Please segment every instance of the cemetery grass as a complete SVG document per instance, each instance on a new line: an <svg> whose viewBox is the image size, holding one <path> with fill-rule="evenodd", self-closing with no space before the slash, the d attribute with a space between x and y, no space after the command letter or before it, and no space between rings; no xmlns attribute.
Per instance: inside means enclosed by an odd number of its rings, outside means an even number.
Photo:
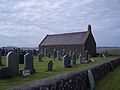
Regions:
<svg viewBox="0 0 120 90"><path fill-rule="evenodd" d="M53 60L53 71L48 72L47 69L47 64L51 59L52 61L52 58L43 57L45 58L43 58L43 62L39 63L41 62L38 62L38 60L37 56L34 56L34 66L36 70L36 73L30 76L23 77L18 75L19 76L16 76L4 79L0 79L0 90L7 89L5 88L10 88L18 86L20 86L29 82L31 82L37 80L43 79L53 76L60 74L62 74L72 72L81 71L79 70L84 69L100 63L105 62L106 62L106 60L101 58L102 57L97 57L92 59L96 61L94 63L86 64L78 64L78 63L74 66L71 68L64 68L63 65L63 61L55 61ZM1 66L0 67L5 67L6 61L6 57L2 57L3 65ZM24 69L24 65L22 64L20 64L19 67L20 70L23 70ZM108 60L112 60L118 57L109 57Z"/></svg>
<svg viewBox="0 0 120 90"><path fill-rule="evenodd" d="M107 74L101 79L96 82L96 86L94 90L120 90L120 66L118 67L113 71L112 71Z"/></svg>

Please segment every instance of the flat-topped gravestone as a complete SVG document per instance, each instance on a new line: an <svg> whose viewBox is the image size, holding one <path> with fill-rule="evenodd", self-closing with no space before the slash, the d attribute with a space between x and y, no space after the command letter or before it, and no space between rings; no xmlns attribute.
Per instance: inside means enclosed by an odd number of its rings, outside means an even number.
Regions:
<svg viewBox="0 0 120 90"><path fill-rule="evenodd" d="M88 77L90 86L90 90L93 90L95 86L95 83L93 74L91 70L88 70Z"/></svg>
<svg viewBox="0 0 120 90"><path fill-rule="evenodd" d="M53 69L53 63L54 62L50 61L48 63L48 71L52 71Z"/></svg>
<svg viewBox="0 0 120 90"><path fill-rule="evenodd" d="M61 60L61 58L60 51L57 51L57 60Z"/></svg>
<svg viewBox="0 0 120 90"><path fill-rule="evenodd" d="M68 54L64 56L63 59L63 64L65 68L67 68L71 67L71 59Z"/></svg>
<svg viewBox="0 0 120 90"><path fill-rule="evenodd" d="M30 70L34 69L34 64L33 55L28 53L24 55L24 58L25 70Z"/></svg>
<svg viewBox="0 0 120 90"><path fill-rule="evenodd" d="M0 51L0 66L2 63L2 53Z"/></svg>
<svg viewBox="0 0 120 90"><path fill-rule="evenodd" d="M22 76L27 76L31 75L30 70L23 70L22 72Z"/></svg>
<svg viewBox="0 0 120 90"><path fill-rule="evenodd" d="M48 54L48 58L52 57L51 56L50 51Z"/></svg>
<svg viewBox="0 0 120 90"><path fill-rule="evenodd" d="M82 54L80 53L78 61L78 63L83 63L83 61Z"/></svg>
<svg viewBox="0 0 120 90"><path fill-rule="evenodd" d="M6 78L12 76L12 74L9 68L7 67L3 67L5 68L1 68L0 71L0 78L3 78L1 79Z"/></svg>
<svg viewBox="0 0 120 90"><path fill-rule="evenodd" d="M57 57L57 52L55 48L53 54L53 59L55 60Z"/></svg>
<svg viewBox="0 0 120 90"><path fill-rule="evenodd" d="M11 52L8 53L7 56L6 66L9 68L12 74L13 75L14 75L18 74L19 70L19 61L18 56L16 52L11 51Z"/></svg>
<svg viewBox="0 0 120 90"><path fill-rule="evenodd" d="M43 61L42 58L42 54L40 52L38 55L38 62L42 62Z"/></svg>
<svg viewBox="0 0 120 90"><path fill-rule="evenodd" d="M19 64L24 64L24 57L25 53L23 52L19 52L18 56L19 54Z"/></svg>
<svg viewBox="0 0 120 90"><path fill-rule="evenodd" d="M76 65L76 55L77 54L73 53L72 60L72 65Z"/></svg>

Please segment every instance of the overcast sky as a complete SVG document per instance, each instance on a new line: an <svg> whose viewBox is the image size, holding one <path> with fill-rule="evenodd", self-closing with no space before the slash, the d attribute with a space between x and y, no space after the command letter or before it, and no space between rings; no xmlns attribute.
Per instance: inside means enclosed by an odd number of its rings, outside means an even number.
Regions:
<svg viewBox="0 0 120 90"><path fill-rule="evenodd" d="M86 31L87 29L87 25L90 24L92 25L92 31L96 41L98 47L99 46L120 46L120 0L0 0L0 47L3 46L18 46L22 47L26 46L31 47L37 47L38 45L41 41L46 35L47 34L53 34L58 33L73 32Z"/></svg>

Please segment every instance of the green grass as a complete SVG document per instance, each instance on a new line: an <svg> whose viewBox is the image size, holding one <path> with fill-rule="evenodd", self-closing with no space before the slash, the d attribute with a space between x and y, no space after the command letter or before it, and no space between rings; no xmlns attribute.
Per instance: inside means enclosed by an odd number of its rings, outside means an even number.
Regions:
<svg viewBox="0 0 120 90"><path fill-rule="evenodd" d="M74 72L79 71L84 68L87 68L100 63L105 62L107 61L99 57L95 58L92 58L96 61L94 63L86 64L78 64L78 63L74 66L71 68L64 68L62 63L64 62L60 61L53 61L54 65L53 66L53 71L49 72L47 70L47 64L49 60L52 60L52 58L46 58L48 57L43 58L43 62L41 63L38 62L38 58L36 57L34 57L34 64L35 62L34 66L35 64L36 73L30 76L23 77L21 76L16 76L4 79L1 79L0 82L0 90L7 88L9 88L22 85L27 83L33 81L46 78L60 74L62 74L70 72ZM6 62L6 58L4 57L2 57L3 61L3 66L0 66L1 67L5 67ZM108 60L112 60L118 57L111 57L109 58L108 59ZM23 69L24 67L23 63L21 66L20 64L20 69Z"/></svg>
<svg viewBox="0 0 120 90"><path fill-rule="evenodd" d="M113 71L104 76L104 77L96 82L96 85L95 90L120 90L120 66Z"/></svg>

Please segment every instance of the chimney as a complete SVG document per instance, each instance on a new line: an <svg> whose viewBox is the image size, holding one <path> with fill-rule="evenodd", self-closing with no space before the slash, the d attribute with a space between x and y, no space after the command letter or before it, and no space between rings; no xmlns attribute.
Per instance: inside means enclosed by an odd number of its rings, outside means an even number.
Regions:
<svg viewBox="0 0 120 90"><path fill-rule="evenodd" d="M88 27L88 31L91 32L91 25L89 23Z"/></svg>

